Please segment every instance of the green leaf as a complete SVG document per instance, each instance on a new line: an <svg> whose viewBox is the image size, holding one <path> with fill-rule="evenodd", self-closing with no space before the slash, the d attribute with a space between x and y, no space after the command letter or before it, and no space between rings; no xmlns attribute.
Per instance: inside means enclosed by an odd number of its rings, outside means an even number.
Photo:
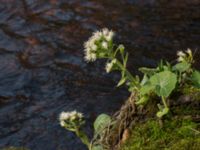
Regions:
<svg viewBox="0 0 200 150"><path fill-rule="evenodd" d="M98 116L94 123L94 127L95 133L99 133L100 132L108 125L109 125L109 124L111 121L111 117L109 115L105 114L102 114Z"/></svg>
<svg viewBox="0 0 200 150"><path fill-rule="evenodd" d="M147 82L148 80L149 82L149 79L145 73L143 77L143 78L140 84L142 86L146 84Z"/></svg>
<svg viewBox="0 0 200 150"><path fill-rule="evenodd" d="M124 65L123 63L124 67L126 67L128 59L128 53L126 53L124 60Z"/></svg>
<svg viewBox="0 0 200 150"><path fill-rule="evenodd" d="M140 92L141 95L144 95L149 93L154 90L154 85L153 85L149 82L147 83L141 87Z"/></svg>
<svg viewBox="0 0 200 150"><path fill-rule="evenodd" d="M163 71L164 69L164 64L162 58L160 62L161 63L159 63L157 68L158 68L159 71Z"/></svg>
<svg viewBox="0 0 200 150"><path fill-rule="evenodd" d="M148 102L149 97L145 95L146 96L142 96L138 101L137 100L135 104L138 105L142 105L146 104L147 100Z"/></svg>
<svg viewBox="0 0 200 150"><path fill-rule="evenodd" d="M139 71L142 72L142 73L150 76L156 73L158 70L154 68L150 68L143 67L139 68Z"/></svg>
<svg viewBox="0 0 200 150"><path fill-rule="evenodd" d="M125 49L124 45L120 44L118 48L119 48L121 54L125 53L124 52L124 48Z"/></svg>
<svg viewBox="0 0 200 150"><path fill-rule="evenodd" d="M176 74L173 73L169 71L162 71L164 72L157 73L150 78L150 82L151 84L154 88L155 93L159 96L168 97L174 89L176 85L177 81L177 77Z"/></svg>
<svg viewBox="0 0 200 150"><path fill-rule="evenodd" d="M163 67L164 72L165 71L170 71L170 67L165 65Z"/></svg>
<svg viewBox="0 0 200 150"><path fill-rule="evenodd" d="M99 55L100 58L102 58L106 56L106 54L104 52L100 52Z"/></svg>
<svg viewBox="0 0 200 150"><path fill-rule="evenodd" d="M191 66L192 65L186 62L182 62L180 63L179 63L174 66L173 67L173 71L178 71L182 73L183 72L187 71Z"/></svg>
<svg viewBox="0 0 200 150"><path fill-rule="evenodd" d="M117 86L118 87L125 83L126 82L126 78L124 77L122 78L121 79L118 83Z"/></svg>
<svg viewBox="0 0 200 150"><path fill-rule="evenodd" d="M193 83L196 87L200 88L200 72L196 70L192 73L191 79Z"/></svg>

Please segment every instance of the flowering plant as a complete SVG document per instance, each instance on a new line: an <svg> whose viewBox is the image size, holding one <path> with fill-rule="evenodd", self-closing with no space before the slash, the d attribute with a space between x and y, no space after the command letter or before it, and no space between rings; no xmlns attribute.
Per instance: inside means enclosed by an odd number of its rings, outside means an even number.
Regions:
<svg viewBox="0 0 200 150"><path fill-rule="evenodd" d="M84 51L85 55L84 59L88 62L93 62L97 60L103 58L108 60L105 66L106 73L108 73L114 70L117 70L121 72L121 78L117 85L120 86L126 83L130 92L137 93L134 99L135 105L145 105L148 101L152 95L156 95L160 97L162 101L162 104L158 103L158 108L157 117L161 118L169 112L169 107L167 101L172 92L177 90L181 90L183 86L187 84L193 88L197 88L200 92L200 72L191 67L194 62L192 51L189 48L186 52L178 51L177 63L173 65L168 62L161 61L157 68L149 68L143 67L138 69L143 73L143 77L141 80L138 75L133 76L126 68L128 59L128 54L125 50L125 47L121 44L117 45L113 43L114 32L105 28L101 30L94 33L84 45ZM75 133L88 148L90 150L103 150L103 146L99 142L90 141L86 134L82 129L82 128L85 123L84 117L81 113L74 111L70 112L62 112L59 117L60 125L66 129ZM94 123L94 139L96 138L102 140L106 136L103 134L105 129L109 130L112 125L116 122L111 119L111 117L105 114L100 114L97 118ZM131 107L126 107L129 109Z"/></svg>
<svg viewBox="0 0 200 150"><path fill-rule="evenodd" d="M138 69L145 75L140 79L137 75L133 76L126 68L128 58L128 54L125 50L124 46L121 44L117 46L113 41L114 32L105 28L101 30L94 33L84 45L85 49L85 60L88 62L92 62L97 59L104 58L108 60L105 67L106 72L108 73L114 70L117 70L121 72L121 80L119 81L117 86L122 86L125 82L128 87L130 92L135 92L139 93L136 102L137 105L144 105L149 99L153 92L160 97L162 101L163 105L158 104L159 112L158 110L157 116L160 118L165 115L169 112L169 108L167 103L167 99L170 95L176 88L181 86L186 83L190 80L194 81L192 78L193 75L195 77L195 81L199 81L199 72L194 70L191 65L194 63L192 51L189 48L186 52L180 51L177 53L178 57L178 63L173 66L168 62L163 63L162 60L158 67L154 68L147 68L143 67ZM195 74L192 73L195 72Z"/></svg>
<svg viewBox="0 0 200 150"><path fill-rule="evenodd" d="M114 32L111 30L107 30L109 29L105 28L100 31L94 32L92 37L90 37L88 41L84 44L85 50L84 48L85 54L85 60L88 62L92 62L96 60L96 59L105 58L107 59L107 62L105 66L105 69L107 73L111 72L113 70L117 70L121 71L121 79L118 84L117 86L120 86L126 82L129 83L129 87L131 90L135 89L136 91L139 87L139 79L137 76L135 77L131 75L131 74L126 68L128 58L128 54L125 50L124 46L121 44L117 46L113 43Z"/></svg>
<svg viewBox="0 0 200 150"><path fill-rule="evenodd" d="M70 131L75 132L75 134L79 137L83 144L85 144L88 148L90 150L102 150L104 149L100 146L102 145L93 144L93 141L90 141L87 135L83 130L82 128L85 123L85 121L84 116L80 113L76 111L71 111L73 112L61 112L59 117L60 125L66 129ZM99 136L99 134L111 121L111 117L105 114L102 114L98 116L94 123L94 137Z"/></svg>
<svg viewBox="0 0 200 150"><path fill-rule="evenodd" d="M85 123L85 121L83 117L82 113L80 113L76 111L71 111L73 112L62 112L59 117L60 125L66 129L70 131L75 132L78 137L80 138L83 143L89 147L90 147L90 143L88 138L86 134L86 132L85 134L81 128L82 128L82 127Z"/></svg>

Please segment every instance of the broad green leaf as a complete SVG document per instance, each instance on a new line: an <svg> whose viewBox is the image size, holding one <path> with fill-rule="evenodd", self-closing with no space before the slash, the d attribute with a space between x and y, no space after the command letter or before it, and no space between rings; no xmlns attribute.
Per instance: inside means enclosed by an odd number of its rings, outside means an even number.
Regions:
<svg viewBox="0 0 200 150"><path fill-rule="evenodd" d="M186 71L191 67L191 64L190 64L186 62L182 62L180 63L179 63L174 66L173 67L173 71L185 72Z"/></svg>
<svg viewBox="0 0 200 150"><path fill-rule="evenodd" d="M158 70L154 68L150 68L143 67L139 68L139 71L142 72L142 73L150 76L156 73Z"/></svg>
<svg viewBox="0 0 200 150"><path fill-rule="evenodd" d="M196 87L200 88L200 72L196 70L192 73L191 79L193 83Z"/></svg>
<svg viewBox="0 0 200 150"><path fill-rule="evenodd" d="M126 78L124 77L118 82L117 87L118 87L125 83L126 82Z"/></svg>
<svg viewBox="0 0 200 150"><path fill-rule="evenodd" d="M94 127L95 133L99 133L101 131L108 125L109 125L109 124L111 121L111 117L109 115L105 114L102 114L98 116L94 123Z"/></svg>
<svg viewBox="0 0 200 150"><path fill-rule="evenodd" d="M150 82L151 84L154 88L155 93L159 96L168 97L174 89L176 85L177 81L177 77L176 74L173 73L169 71L162 71L164 72L157 73L150 78Z"/></svg>

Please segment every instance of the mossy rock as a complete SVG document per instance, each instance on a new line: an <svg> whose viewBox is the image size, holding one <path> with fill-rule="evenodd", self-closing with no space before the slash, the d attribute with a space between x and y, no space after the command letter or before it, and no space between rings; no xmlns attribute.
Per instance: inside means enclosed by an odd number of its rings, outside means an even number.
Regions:
<svg viewBox="0 0 200 150"><path fill-rule="evenodd" d="M200 134L199 130L200 128L198 124L194 122L189 119L181 119L183 120L173 118L173 119L166 121L166 119L163 123L163 127L161 127L160 123L156 120L150 120L146 122L141 123L137 123L133 129L132 130L131 136L126 143L122 146L121 150L158 150L156 149L163 150L199 150L200 144Z"/></svg>

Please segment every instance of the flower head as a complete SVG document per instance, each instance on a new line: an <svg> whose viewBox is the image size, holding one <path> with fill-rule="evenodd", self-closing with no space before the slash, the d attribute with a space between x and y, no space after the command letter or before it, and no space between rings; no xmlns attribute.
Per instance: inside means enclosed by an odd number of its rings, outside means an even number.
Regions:
<svg viewBox="0 0 200 150"><path fill-rule="evenodd" d="M72 123L70 122L74 122L75 121L78 126L80 124L79 121L82 122L83 118L83 117L82 113L80 113L76 111L71 111L73 112L62 112L59 116L60 125L63 127L66 126L68 126Z"/></svg>
<svg viewBox="0 0 200 150"><path fill-rule="evenodd" d="M179 62L183 62L184 60L184 58L182 57L178 57L177 61Z"/></svg>
<svg viewBox="0 0 200 150"><path fill-rule="evenodd" d="M104 49L108 49L108 43L104 41L103 43L102 41L102 46Z"/></svg>
<svg viewBox="0 0 200 150"><path fill-rule="evenodd" d="M192 54L192 53L191 49L188 48L186 51L190 57Z"/></svg>
<svg viewBox="0 0 200 150"><path fill-rule="evenodd" d="M88 41L84 43L84 45L85 57L84 57L87 62L91 62L96 60L99 56L100 54L103 55L107 52L104 50L108 50L110 46L109 47L109 43L112 39L114 35L114 32L112 31L110 31L106 28L103 29L99 31L94 32L92 36L90 37Z"/></svg>
<svg viewBox="0 0 200 150"><path fill-rule="evenodd" d="M111 29L110 31L106 28L105 28L102 30L104 38L108 41L111 41L114 35L114 33Z"/></svg>
<svg viewBox="0 0 200 150"><path fill-rule="evenodd" d="M178 51L177 54L177 56L181 57L185 57L187 55L182 51Z"/></svg>
<svg viewBox="0 0 200 150"><path fill-rule="evenodd" d="M178 58L177 59L178 62L184 62L184 61L189 63L193 63L193 57L191 49L188 48L185 52L181 51L178 51L177 54Z"/></svg>
<svg viewBox="0 0 200 150"><path fill-rule="evenodd" d="M117 60L115 59L111 60L113 61L107 63L105 69L108 74L112 69Z"/></svg>

